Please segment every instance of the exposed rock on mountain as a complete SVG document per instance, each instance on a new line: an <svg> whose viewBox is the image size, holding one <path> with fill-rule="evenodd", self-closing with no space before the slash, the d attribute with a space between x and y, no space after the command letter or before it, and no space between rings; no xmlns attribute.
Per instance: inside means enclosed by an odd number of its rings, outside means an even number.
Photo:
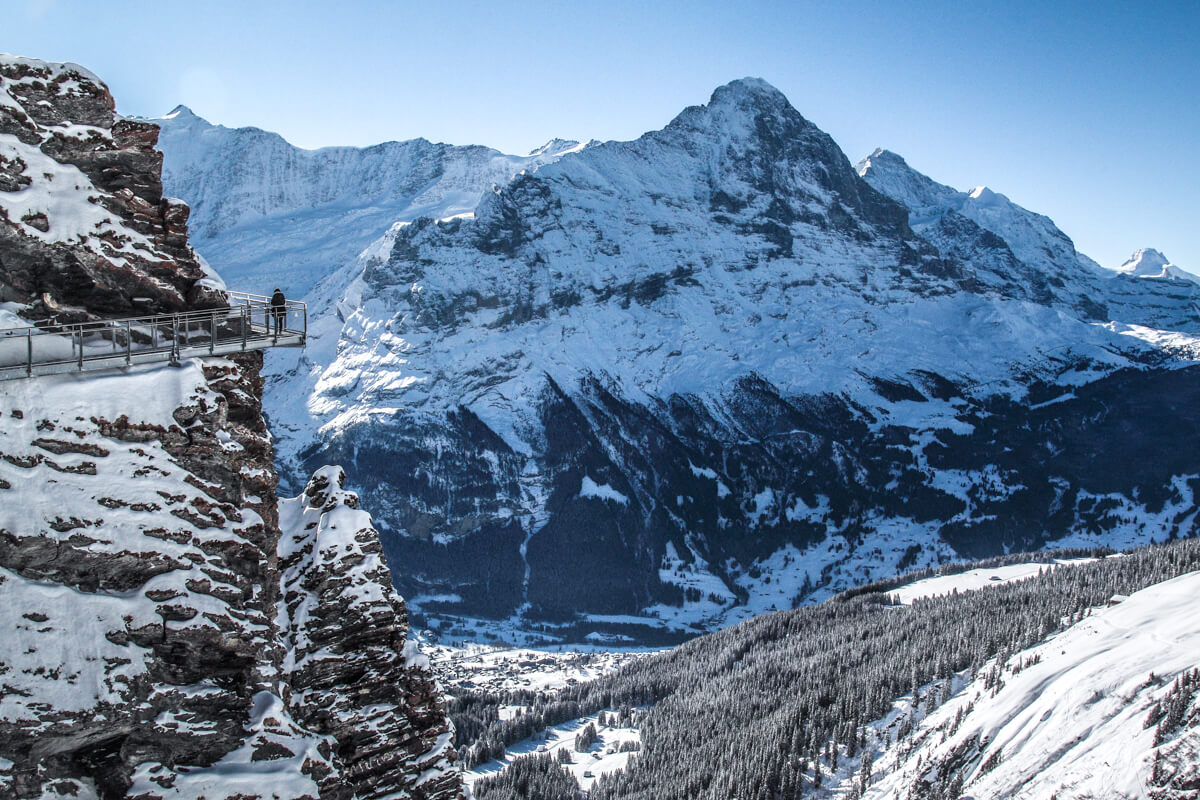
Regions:
<svg viewBox="0 0 1200 800"><path fill-rule="evenodd" d="M376 516L397 585L424 618L462 632L466 617L507 617L542 636L653 636L642 626L692 632L831 593L875 576L944 559L1059 543L1127 545L1194 531L1193 468L1158 445L1196 436L1194 369L1197 292L1178 282L1135 281L1108 273L1080 254L1054 223L986 190L962 194L911 171L900 158L876 153L861 178L833 141L762 80L746 79L718 89L707 105L687 109L665 128L632 141L597 144L524 173L486 195L472 217L400 223L312 294L316 317L328 320L304 355L273 358L269 372L278 400L269 409L287 482L296 489L315 467L337 461Z"/></svg>
<svg viewBox="0 0 1200 800"><path fill-rule="evenodd" d="M336 267L351 260L397 221L423 216L444 217L471 212L491 186L506 183L517 173L580 148L580 143L555 139L526 156L509 156L481 146L457 147L419 139L364 148L336 147L308 150L294 147L278 135L255 128L232 129L212 125L182 105L155 122L162 127L161 146L166 155L162 176L170 191L188 199L194 211L191 223L193 244L231 281L255 286L280 285L289 296L302 296Z"/></svg>
<svg viewBox="0 0 1200 800"><path fill-rule="evenodd" d="M7 797L376 797L453 798L459 793L448 724L427 664L407 640L407 613L378 557L379 544L364 512L341 513L350 496L331 490L318 508L286 502L289 524L315 526L280 532L271 438L262 415L261 355L162 366L0 382L0 666L0 795ZM171 202L159 221L177 220L179 240L169 247L143 231L157 218L127 219L109 201L127 188L142 200L159 194L153 127L138 123L141 144L122 151L107 88L80 67L3 57L3 118L29 130L0 134L0 144L26 164L0 195L0 285L7 289L0 325L53 313L100 315L127 310L132 297L145 291L151 308L183 309L220 298L186 243L186 205ZM70 156L84 166L65 166L41 153L61 135L95 141ZM318 539L318 530L345 522L355 525L347 538ZM38 210L39 223L27 231L12 209ZM345 613L343 628L331 632L328 620ZM326 469L313 486L338 473ZM340 595L354 588L353 603Z"/></svg>
<svg viewBox="0 0 1200 800"><path fill-rule="evenodd" d="M35 304L25 312L32 317L78 318L132 313L135 309L149 313L222 303L219 280L207 272L189 245L187 235L188 208L183 202L163 197L160 177L162 156L154 147L158 136L156 125L115 117L113 99L100 79L81 67L6 56L0 57L0 248L3 252L3 277L0 281L0 301Z"/></svg>
<svg viewBox="0 0 1200 800"><path fill-rule="evenodd" d="M345 477L340 468L327 467L314 474L302 495L281 503L281 525L286 532L279 545L283 592L278 621L289 654L284 659L292 713L307 729L331 736L349 797L370 797L383 794L382 788L404 787L412 798L453 797L460 785L444 702L427 660L408 637L407 608L393 589L378 537L366 512L359 510L357 496L343 489Z"/></svg>

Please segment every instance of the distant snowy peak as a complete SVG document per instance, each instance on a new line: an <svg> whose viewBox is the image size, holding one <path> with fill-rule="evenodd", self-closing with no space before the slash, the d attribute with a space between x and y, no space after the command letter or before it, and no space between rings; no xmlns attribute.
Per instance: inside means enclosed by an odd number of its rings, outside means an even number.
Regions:
<svg viewBox="0 0 1200 800"><path fill-rule="evenodd" d="M1058 266L1094 268L1094 263L1077 253L1071 240L1047 217L1024 208L985 186L978 186L970 192L962 192L934 181L911 167L902 157L889 151L878 149L857 164L858 174L876 189L907 206L912 212L911 221L914 227L931 222L949 212L955 212L1004 239L1018 258L1030 264L1044 263L1049 256Z"/></svg>
<svg viewBox="0 0 1200 800"><path fill-rule="evenodd" d="M322 278L349 264L396 222L425 217L444 219L472 213L484 194L514 178L589 146L556 138L526 156L507 155L484 146L456 146L420 139L387 142L368 147L330 147L308 150L294 146L278 134L252 127L230 128L212 124L180 105L167 115L151 120L161 127L160 145L164 155L163 179L169 193L187 199L194 209L191 221L194 244L232 285L254 287L281 286L289 296L305 295Z"/></svg>
<svg viewBox="0 0 1200 800"><path fill-rule="evenodd" d="M855 168L858 174L878 190L911 209L919 217L924 209L936 206L948 207L962 203L960 193L950 187L937 183L908 165L900 155L878 147L871 155L859 161Z"/></svg>
<svg viewBox="0 0 1200 800"><path fill-rule="evenodd" d="M576 152L595 143L595 139L585 143L573 140L554 138L523 156L531 159L550 157L559 157L567 153Z"/></svg>
<svg viewBox="0 0 1200 800"><path fill-rule="evenodd" d="M1173 264L1160 252L1152 248L1144 248L1138 250L1120 266L1116 268L1117 272L1133 277L1184 280L1200 284L1200 277Z"/></svg>

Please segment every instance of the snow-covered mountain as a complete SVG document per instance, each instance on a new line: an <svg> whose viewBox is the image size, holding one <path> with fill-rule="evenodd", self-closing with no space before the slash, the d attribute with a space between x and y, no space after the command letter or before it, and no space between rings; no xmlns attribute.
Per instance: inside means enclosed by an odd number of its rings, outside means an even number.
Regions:
<svg viewBox="0 0 1200 800"><path fill-rule="evenodd" d="M1115 271L1134 277L1145 278L1157 278L1173 280L1185 280L1200 284L1200 277L1171 263L1157 250L1150 248L1144 248L1138 250L1120 266Z"/></svg>
<svg viewBox="0 0 1200 800"><path fill-rule="evenodd" d="M870 185L908 207L911 227L937 247L948 258L960 260L973 268L973 276L991 291L1069 307L1073 313L1085 319L1101 321L1112 320L1159 329L1197 332L1196 291L1191 287L1180 287L1157 282L1140 282L1129 278L1153 274L1186 276L1165 271L1166 262L1154 251L1141 251L1115 273L1076 251L1072 241L1049 218L1028 210L984 186L965 193L940 184L911 168L899 155L880 148L857 164L857 171ZM1141 253L1147 253L1145 266L1135 266Z"/></svg>
<svg viewBox="0 0 1200 800"><path fill-rule="evenodd" d="M320 469L297 498L277 504L273 449L261 406L261 355L249 355L0 381L0 797L250 797L269 792L275 798L404 796L450 800L461 793L445 703L427 662L410 640L406 607L392 586L377 534L336 468ZM0 327L47 325L126 314L134 307L170 312L225 304L221 284L187 243L187 205L162 197L154 125L115 118L113 99L100 79L78 66L0 55Z"/></svg>
<svg viewBox="0 0 1200 800"><path fill-rule="evenodd" d="M305 354L280 356L268 367L277 402L269 407L285 481L336 461L375 511L397 584L426 618L501 617L557 635L648 635L645 626L681 631L709 628L939 559L1064 543L1129 545L1194 531L1193 482L1200 476L1177 443L1195 436L1197 298L1193 286L1117 276L1080 255L1053 223L991 192L958 193L914 172L900 158L877 152L857 172L833 142L764 81L746 79L718 88L707 105L687 109L663 130L570 153L487 193L472 217L400 223L312 292L313 337Z"/></svg>
<svg viewBox="0 0 1200 800"><path fill-rule="evenodd" d="M305 150L291 145L278 135L255 128L231 129L211 124L181 105L165 116L149 120L161 127L160 146L164 153L163 179L168 191L187 199L194 209L190 224L193 243L232 285L267 292L279 285L290 296L301 297L337 266L352 260L396 221L425 216L439 218L471 213L485 191L508 182L515 174L584 147L575 141L553 140L525 156L510 156L482 146L457 147L419 139L361 148L339 147Z"/></svg>

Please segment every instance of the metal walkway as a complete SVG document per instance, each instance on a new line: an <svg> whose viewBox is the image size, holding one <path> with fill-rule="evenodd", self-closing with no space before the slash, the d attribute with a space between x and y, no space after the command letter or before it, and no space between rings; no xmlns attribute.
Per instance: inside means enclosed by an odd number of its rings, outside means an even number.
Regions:
<svg viewBox="0 0 1200 800"><path fill-rule="evenodd" d="M287 301L278 334L269 297L239 292L228 292L229 307L174 314L164 314L39 327L0 329L0 380L156 362L178 363L183 358L224 355L267 348L304 346L307 332L307 309L303 302Z"/></svg>

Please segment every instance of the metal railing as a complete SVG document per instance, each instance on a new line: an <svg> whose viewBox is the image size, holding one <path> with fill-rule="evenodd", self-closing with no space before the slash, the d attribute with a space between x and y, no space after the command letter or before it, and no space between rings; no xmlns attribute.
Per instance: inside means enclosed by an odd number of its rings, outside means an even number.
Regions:
<svg viewBox="0 0 1200 800"><path fill-rule="evenodd" d="M229 307L215 309L75 323L0 329L0 380L162 361L177 363L184 358L221 355L280 346L304 346L307 332L307 310L304 302L287 301L281 311L275 310L269 297L241 292L227 292Z"/></svg>

